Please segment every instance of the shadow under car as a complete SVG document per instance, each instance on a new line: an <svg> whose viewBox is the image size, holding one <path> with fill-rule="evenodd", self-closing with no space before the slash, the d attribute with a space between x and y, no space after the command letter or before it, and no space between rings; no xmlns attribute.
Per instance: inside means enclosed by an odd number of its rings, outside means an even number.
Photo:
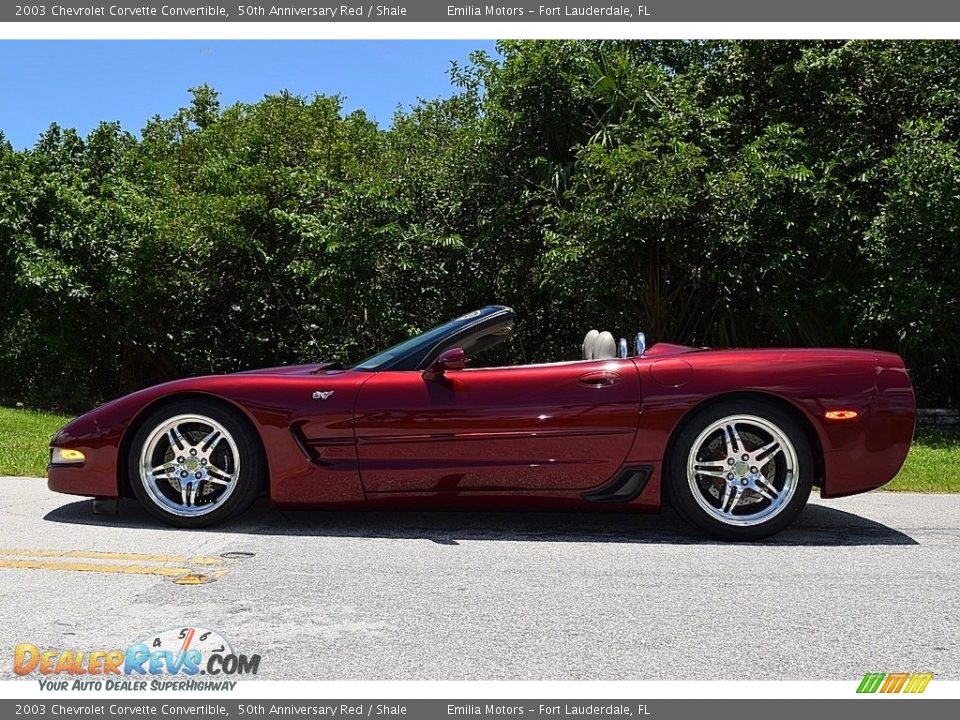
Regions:
<svg viewBox="0 0 960 720"><path fill-rule="evenodd" d="M206 532L277 536L348 537L376 539L423 539L445 545L457 545L459 541L509 541L727 545L731 543L706 537L688 526L667 506L658 513L599 513L564 511L505 511L486 512L464 511L354 510L280 510L260 503L241 516L210 528L186 531L166 526L151 517L134 500L121 500L118 515L94 515L91 500L70 502L47 513L43 519L52 522L104 527L165 529L174 532ZM809 504L793 524L783 532L756 544L784 546L825 546L918 545L917 541L904 533L874 520L819 504Z"/></svg>

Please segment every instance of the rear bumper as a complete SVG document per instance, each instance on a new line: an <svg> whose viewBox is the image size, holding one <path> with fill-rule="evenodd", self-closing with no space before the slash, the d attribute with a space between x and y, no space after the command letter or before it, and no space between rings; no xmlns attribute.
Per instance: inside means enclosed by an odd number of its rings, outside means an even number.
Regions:
<svg viewBox="0 0 960 720"><path fill-rule="evenodd" d="M858 432L842 447L837 447L824 453L825 479L822 496L827 498L840 497L876 489L891 481L901 469L906 458L913 438L916 419L916 402L908 372L899 356L891 353L878 353L875 372L874 399L868 411L858 421Z"/></svg>

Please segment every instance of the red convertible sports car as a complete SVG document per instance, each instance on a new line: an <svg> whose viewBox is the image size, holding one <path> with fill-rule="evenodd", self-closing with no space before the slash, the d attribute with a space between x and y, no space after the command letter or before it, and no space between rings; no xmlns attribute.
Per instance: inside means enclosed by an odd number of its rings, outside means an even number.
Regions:
<svg viewBox="0 0 960 720"><path fill-rule="evenodd" d="M814 485L826 499L868 491L893 479L907 455L914 429L916 400L901 357L887 352L841 349L703 349L660 343L647 349L639 332L632 353L609 333L588 332L580 360L531 365L467 368L469 360L512 336L515 313L505 306L488 306L445 323L348 368L329 363L292 366L174 381L121 397L70 422L53 438L48 476L51 490L95 497L95 509L115 511L115 498L133 495L158 519L182 527L204 526L242 513L264 490L276 507L420 507L653 510L668 502L691 523L713 535L732 540L755 540L782 530L800 513Z"/></svg>

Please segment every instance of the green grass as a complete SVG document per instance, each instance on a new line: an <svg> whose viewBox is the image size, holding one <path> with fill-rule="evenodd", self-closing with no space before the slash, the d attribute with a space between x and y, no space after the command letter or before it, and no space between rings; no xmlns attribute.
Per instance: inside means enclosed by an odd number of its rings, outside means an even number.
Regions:
<svg viewBox="0 0 960 720"><path fill-rule="evenodd" d="M49 442L59 428L71 418L65 416L23 409L0 408L0 476L45 476Z"/></svg>
<svg viewBox="0 0 960 720"><path fill-rule="evenodd" d="M948 428L919 428L913 445L903 468L898 475L885 489L893 491L936 492L960 493L960 427Z"/></svg>
<svg viewBox="0 0 960 720"><path fill-rule="evenodd" d="M960 492L960 428L920 428L903 470L885 489L895 491L938 492ZM48 458L48 443L58 429L70 419L66 416L22 409L0 408L0 475L12 476L43 476Z"/></svg>

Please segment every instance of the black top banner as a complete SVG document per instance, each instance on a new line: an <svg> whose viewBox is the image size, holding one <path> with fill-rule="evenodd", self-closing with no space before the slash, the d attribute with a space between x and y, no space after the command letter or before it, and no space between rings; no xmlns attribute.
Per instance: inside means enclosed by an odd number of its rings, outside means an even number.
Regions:
<svg viewBox="0 0 960 720"><path fill-rule="evenodd" d="M0 5L0 22L476 22L615 22L638 23L665 22L960 22L960 3L946 3L940 0L804 0L797 2L778 2L774 0L642 0L638 2L607 2L603 0L572 0L568 2L527 2L523 0L488 2L468 2L464 0L412 0L376 4L358 0L343 2L325 2L305 0L279 0L275 2L237 2L233 1L193 2L188 0L99 2L88 0L61 0L57 2L29 2Z"/></svg>

